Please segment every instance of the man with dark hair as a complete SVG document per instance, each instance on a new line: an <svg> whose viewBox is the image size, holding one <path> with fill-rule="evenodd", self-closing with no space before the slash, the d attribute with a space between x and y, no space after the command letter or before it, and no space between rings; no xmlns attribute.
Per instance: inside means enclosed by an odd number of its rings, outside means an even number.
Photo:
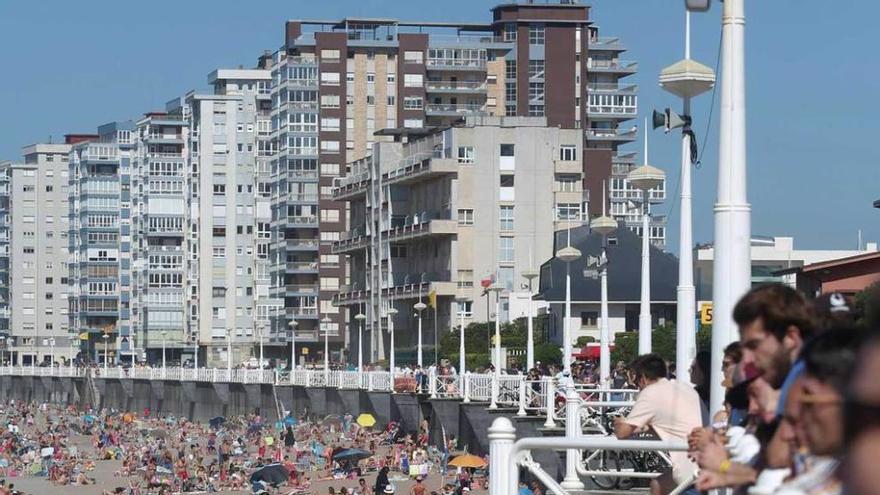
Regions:
<svg viewBox="0 0 880 495"><path fill-rule="evenodd" d="M638 357L631 365L631 379L640 391L629 415L625 418L616 418L614 432L618 438L628 438L635 433L652 430L661 440L675 440L686 441L688 435L693 429L701 426L700 399L697 393L690 385L667 379L665 362L658 354L649 354ZM684 452L671 452L670 456L673 466L671 472L665 473L651 482L651 495L669 492L678 485L692 478L696 468Z"/></svg>

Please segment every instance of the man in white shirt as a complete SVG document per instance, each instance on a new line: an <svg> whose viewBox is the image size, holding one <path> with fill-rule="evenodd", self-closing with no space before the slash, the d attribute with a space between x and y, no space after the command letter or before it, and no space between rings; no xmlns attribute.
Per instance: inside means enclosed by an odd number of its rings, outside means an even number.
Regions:
<svg viewBox="0 0 880 495"><path fill-rule="evenodd" d="M637 432L653 431L662 440L678 440L686 443L688 435L694 428L702 426L699 394L690 385L666 379L667 370L665 362L659 355L649 354L638 357L630 366L631 380L640 390L630 414L625 418L615 418L615 435L621 439L627 439ZM697 466L687 457L687 452L671 452L672 470L651 481L651 495L658 495L670 492L678 485L692 478Z"/></svg>

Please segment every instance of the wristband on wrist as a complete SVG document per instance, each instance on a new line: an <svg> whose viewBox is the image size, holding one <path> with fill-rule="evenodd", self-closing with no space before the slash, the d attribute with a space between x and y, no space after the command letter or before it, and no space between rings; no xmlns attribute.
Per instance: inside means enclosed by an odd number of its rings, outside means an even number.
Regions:
<svg viewBox="0 0 880 495"><path fill-rule="evenodd" d="M729 459L725 459L725 460L721 462L719 468L719 472L722 474L727 474L731 467L731 462Z"/></svg>

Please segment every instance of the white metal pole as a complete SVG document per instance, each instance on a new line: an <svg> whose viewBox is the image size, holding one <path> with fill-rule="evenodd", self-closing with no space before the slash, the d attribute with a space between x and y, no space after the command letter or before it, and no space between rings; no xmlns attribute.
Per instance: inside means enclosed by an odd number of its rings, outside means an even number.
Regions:
<svg viewBox="0 0 880 495"><path fill-rule="evenodd" d="M572 355L571 328L571 284L570 261L566 265L565 307L563 326L563 354L562 358L563 364L563 371L569 374L571 373Z"/></svg>
<svg viewBox="0 0 880 495"><path fill-rule="evenodd" d="M164 335L163 334L162 341L162 370L163 376L165 375L166 371L166 340ZM105 364L106 362L106 349L105 351ZM105 342L106 344L106 339Z"/></svg>
<svg viewBox="0 0 880 495"><path fill-rule="evenodd" d="M460 316L460 330L459 355L460 353L459 362L459 372L462 377L466 371L465 342L465 322L464 299L462 299L459 306Z"/></svg>
<svg viewBox="0 0 880 495"><path fill-rule="evenodd" d="M231 379L232 361L232 336L231 329L227 329L227 365L228 379Z"/></svg>
<svg viewBox="0 0 880 495"><path fill-rule="evenodd" d="M572 378L568 378L565 391L566 405L565 410L566 414L565 437L571 439L578 438L581 434L581 426L579 417L580 405L580 399L576 391L574 390ZM569 491L578 491L584 489L584 485L581 481L577 473L577 467L580 456L580 451L576 449L566 449L566 473L561 485L564 488ZM552 398L548 397L548 401L552 401Z"/></svg>
<svg viewBox="0 0 880 495"><path fill-rule="evenodd" d="M394 393L395 389L395 360L394 331L394 317L397 312L394 308L389 308L387 311L388 318L389 338L389 374L391 393Z"/></svg>
<svg viewBox="0 0 880 495"><path fill-rule="evenodd" d="M494 372L492 377L490 409L496 409L500 386L501 353L500 352L500 290L496 288L492 291L496 293L495 316L495 330L494 360Z"/></svg>
<svg viewBox="0 0 880 495"><path fill-rule="evenodd" d="M737 328L732 319L732 311L736 301L750 289L750 205L747 199L746 168L746 134L744 28L744 0L727 0L723 3L722 26L723 41L721 67L722 77L721 86L718 188L715 209L715 232L713 278L717 281L713 286L713 318L710 414L720 410L723 404L722 371L723 348L736 338Z"/></svg>
<svg viewBox="0 0 880 495"><path fill-rule="evenodd" d="M290 363L291 373L295 369L296 361L295 330L297 326L295 320L292 320L289 325L291 332L291 348Z"/></svg>
<svg viewBox="0 0 880 495"><path fill-rule="evenodd" d="M105 345L104 364L104 371L105 377L107 374L108 365L109 347L109 338L106 334L104 340ZM164 340L163 342L163 347L164 345ZM164 363L163 366L164 368Z"/></svg>
<svg viewBox="0 0 880 495"><path fill-rule="evenodd" d="M696 312L695 289L693 275L692 243L691 180L691 164L689 155L690 143L690 133L682 133L680 180L681 185L680 200L679 280L677 289L676 344L676 378L683 383L690 383L689 376L690 362L695 354L695 318ZM683 115L690 115L690 97L683 97ZM687 25L689 25L689 12Z"/></svg>
<svg viewBox="0 0 880 495"><path fill-rule="evenodd" d="M643 194L642 243L641 287L638 345L638 352L640 356L651 352L651 323L650 300L650 252L649 229L649 217L648 206L649 190L646 189L642 191Z"/></svg>
<svg viewBox="0 0 880 495"><path fill-rule="evenodd" d="M420 309L418 312L418 334L417 357L417 363L419 367L423 367L423 357L422 348L423 344L422 335L422 312Z"/></svg>
<svg viewBox="0 0 880 495"><path fill-rule="evenodd" d="M264 350L263 339L264 327L261 325L259 328L259 369L262 370L264 366Z"/></svg>
<svg viewBox="0 0 880 495"><path fill-rule="evenodd" d="M603 238L603 246L600 263L602 264L602 268L600 272L600 289L601 293L600 310L600 383L606 384L610 377L610 348L611 334L609 326L608 288L607 281L607 261L606 252Z"/></svg>
<svg viewBox="0 0 880 495"><path fill-rule="evenodd" d="M364 320L361 320L360 325L358 329L358 366L357 368L359 375L363 372L363 338L364 324Z"/></svg>
<svg viewBox="0 0 880 495"><path fill-rule="evenodd" d="M325 383L329 383L328 379L329 377L329 324L325 323L324 334L324 361L325 379ZM358 377L358 385L360 388L360 377Z"/></svg>

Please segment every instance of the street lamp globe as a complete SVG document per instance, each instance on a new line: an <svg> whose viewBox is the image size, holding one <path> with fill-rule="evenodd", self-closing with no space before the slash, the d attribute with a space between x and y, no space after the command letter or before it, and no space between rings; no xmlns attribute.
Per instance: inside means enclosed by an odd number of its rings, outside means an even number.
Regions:
<svg viewBox="0 0 880 495"><path fill-rule="evenodd" d="M581 251L576 248L572 246L567 246L556 252L556 258L566 263L570 263L577 260L581 257Z"/></svg>
<svg viewBox="0 0 880 495"><path fill-rule="evenodd" d="M591 230L596 233L603 236L613 233L618 227L617 221L610 217L604 215L593 219L590 223Z"/></svg>
<svg viewBox="0 0 880 495"><path fill-rule="evenodd" d="M366 315L365 315L361 313L357 313L354 318L359 321L362 321L366 319Z"/></svg>
<svg viewBox="0 0 880 495"><path fill-rule="evenodd" d="M420 313L427 308L427 305L420 301L413 306L415 310L419 312Z"/></svg>
<svg viewBox="0 0 880 495"><path fill-rule="evenodd" d="M665 179L665 174L662 170L647 164L644 165L633 170L627 175L627 179L630 184L637 189L644 191L647 191L656 187L662 183Z"/></svg>
<svg viewBox="0 0 880 495"><path fill-rule="evenodd" d="M386 310L386 314L393 317L394 315L398 314L398 310L392 307L391 307Z"/></svg>

